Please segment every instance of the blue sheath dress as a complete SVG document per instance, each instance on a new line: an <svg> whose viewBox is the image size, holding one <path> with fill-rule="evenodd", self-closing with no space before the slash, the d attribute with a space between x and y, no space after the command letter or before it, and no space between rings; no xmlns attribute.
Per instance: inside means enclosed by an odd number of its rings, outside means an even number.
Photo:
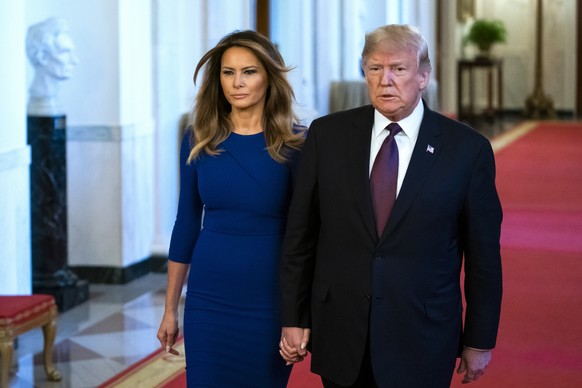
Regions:
<svg viewBox="0 0 582 388"><path fill-rule="evenodd" d="M281 326L280 322L278 276L280 253L291 191L291 166L274 162L266 150L263 132L252 136L232 133L221 145L222 152L217 156L203 155L190 165L186 165L189 149L188 134L183 138L180 160L180 196L177 216L172 235L169 254L169 260L190 264L183 326L186 352L186 368L188 387L285 387L291 371L277 352Z"/></svg>

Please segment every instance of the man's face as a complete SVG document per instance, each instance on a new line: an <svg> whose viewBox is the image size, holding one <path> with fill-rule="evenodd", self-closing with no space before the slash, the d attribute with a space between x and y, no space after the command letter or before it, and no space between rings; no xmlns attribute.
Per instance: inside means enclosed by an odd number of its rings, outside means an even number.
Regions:
<svg viewBox="0 0 582 388"><path fill-rule="evenodd" d="M69 35L65 33L60 33L55 40L52 52L47 53L45 60L44 67L47 73L56 78L62 80L70 78L72 76L74 67L79 63L78 59L75 53L75 47Z"/></svg>
<svg viewBox="0 0 582 388"><path fill-rule="evenodd" d="M389 45L385 44L380 46L367 57L364 64L364 71L370 100L375 109L392 121L399 121L411 114L421 97L422 91L427 87L429 76L429 71L419 71L417 56L415 50L397 49Z"/></svg>

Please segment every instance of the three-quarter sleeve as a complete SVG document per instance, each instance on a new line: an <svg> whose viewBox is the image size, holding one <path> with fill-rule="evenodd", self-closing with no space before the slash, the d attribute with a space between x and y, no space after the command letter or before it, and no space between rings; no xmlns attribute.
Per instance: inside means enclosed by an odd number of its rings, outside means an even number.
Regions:
<svg viewBox="0 0 582 388"><path fill-rule="evenodd" d="M190 263L194 247L200 232L202 216L203 206L199 193L198 184L197 163L193 160L189 165L186 162L190 153L189 131L183 137L181 145L180 156L180 193L177 214L171 237L168 259L172 261L184 263Z"/></svg>

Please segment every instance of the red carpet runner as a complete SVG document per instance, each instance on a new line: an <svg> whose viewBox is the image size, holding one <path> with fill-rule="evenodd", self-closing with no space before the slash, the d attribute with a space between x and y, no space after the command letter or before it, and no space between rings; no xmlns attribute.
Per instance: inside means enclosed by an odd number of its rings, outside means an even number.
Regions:
<svg viewBox="0 0 582 388"><path fill-rule="evenodd" d="M527 123L493 141L496 154L498 188L504 210L502 234L502 248L504 275L504 297L498 346L494 351L492 363L483 378L468 387L487 388L511 387L516 388L569 388L582 387L582 123L543 122L539 124ZM156 383L149 378L160 375L160 369L172 371L171 362L163 353L152 356L107 382L103 387L143 386L172 388L185 386L185 374L179 371ZM308 361L294 366L289 384L289 388L318 388L322 386L318 377L310 373ZM455 374L451 387L461 387L461 376Z"/></svg>
<svg viewBox="0 0 582 388"><path fill-rule="evenodd" d="M544 122L508 146L496 152L497 184L504 211L501 239L504 277L504 295L498 344L493 355L493 361L486 374L475 386L479 388L520 387L534 387L569 388L582 387L582 123ZM452 387L461 387L460 380L456 375Z"/></svg>

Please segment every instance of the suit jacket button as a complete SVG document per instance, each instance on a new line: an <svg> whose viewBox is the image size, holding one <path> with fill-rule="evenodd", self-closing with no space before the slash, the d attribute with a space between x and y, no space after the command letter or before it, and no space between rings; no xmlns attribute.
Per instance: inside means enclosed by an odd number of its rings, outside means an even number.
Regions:
<svg viewBox="0 0 582 388"><path fill-rule="evenodd" d="M364 295L364 298L366 302L370 302L371 298L371 296L369 295Z"/></svg>
<svg viewBox="0 0 582 388"><path fill-rule="evenodd" d="M375 256L374 260L375 259L376 261L380 261L384 258L381 256Z"/></svg>

